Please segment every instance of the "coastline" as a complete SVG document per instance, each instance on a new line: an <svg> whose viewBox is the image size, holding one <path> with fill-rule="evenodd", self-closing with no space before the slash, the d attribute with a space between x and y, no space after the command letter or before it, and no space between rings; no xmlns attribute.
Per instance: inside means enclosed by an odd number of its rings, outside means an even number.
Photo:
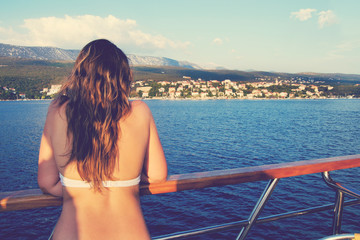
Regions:
<svg viewBox="0 0 360 240"><path fill-rule="evenodd" d="M9 102L7 101L19 102L34 101L51 101L54 99L0 99L0 102L7 102L5 101Z"/></svg>
<svg viewBox="0 0 360 240"><path fill-rule="evenodd" d="M349 98L342 97L336 98L226 98L222 97L208 98L167 98L161 97L147 98L131 97L130 100L162 100L181 101L192 101L190 100L197 101L217 100L252 100L256 101L271 100L343 100L360 99L360 98L353 98L355 97Z"/></svg>
<svg viewBox="0 0 360 240"><path fill-rule="evenodd" d="M132 101L135 100L156 100L177 101L202 101L229 100L248 100L252 101L277 100L282 100L280 101L287 100L343 100L360 99L360 98L351 97L351 98L342 97L334 98L235 98L217 97L195 98L177 98L161 97L145 98L135 97L131 97L128 99ZM37 101L51 101L54 99L0 99L0 102L18 102Z"/></svg>

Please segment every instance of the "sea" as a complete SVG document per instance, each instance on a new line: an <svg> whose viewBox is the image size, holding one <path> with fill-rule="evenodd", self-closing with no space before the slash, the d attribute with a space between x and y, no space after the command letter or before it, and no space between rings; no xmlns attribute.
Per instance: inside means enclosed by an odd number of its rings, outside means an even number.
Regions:
<svg viewBox="0 0 360 240"><path fill-rule="evenodd" d="M293 100L145 100L153 114L168 163L169 175L177 174L229 169L235 168L340 156L360 154L360 99L295 99ZM143 212L152 237L247 219L267 184L267 180L249 183L141 197ZM0 101L0 192L37 188L37 161L40 139L47 111L50 101ZM333 203L335 198L335 192L324 183L319 173L303 176L281 179L259 217ZM331 234L332 210L319 213L299 216L293 218L255 225L246 239L317 239ZM47 239L60 215L61 207L48 207L29 210L0 213L0 240L21 239ZM360 232L360 204L344 208L342 232ZM334 179L360 189L360 168L335 171L331 174ZM241 228L201 235L186 239L235 239Z"/></svg>

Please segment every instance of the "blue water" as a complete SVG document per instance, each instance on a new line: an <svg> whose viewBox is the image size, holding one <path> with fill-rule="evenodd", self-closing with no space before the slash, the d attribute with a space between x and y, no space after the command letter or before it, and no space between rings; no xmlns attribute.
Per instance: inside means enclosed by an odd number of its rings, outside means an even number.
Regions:
<svg viewBox="0 0 360 240"><path fill-rule="evenodd" d="M356 154L360 154L360 100L264 100L254 101L240 100L176 101L152 100L147 102L153 113L168 162L170 174L175 174L224 169ZM246 219L268 182L257 182L247 184L188 191L151 196L145 196L141 198L144 214L150 231L153 236ZM49 101L29 101L25 102L0 102L0 192L37 188L36 178L38 147ZM320 173L295 178L281 179L261 216L267 215L330 203L334 201L334 193L322 181ZM247 239L316 239L330 234L331 224L331 212L329 211L254 226ZM52 207L0 214L0 239L47 239L60 213L60 208ZM360 232L360 206L345 207L343 226L343 232ZM356 177L360 172L358 168L333 172L334 179L345 180L355 187L360 185L360 178ZM188 239L235 239L240 229L199 236Z"/></svg>

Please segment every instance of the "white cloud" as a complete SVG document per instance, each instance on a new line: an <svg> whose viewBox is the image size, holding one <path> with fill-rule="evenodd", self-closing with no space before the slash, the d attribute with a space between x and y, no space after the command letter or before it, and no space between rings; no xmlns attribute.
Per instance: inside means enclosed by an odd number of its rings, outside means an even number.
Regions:
<svg viewBox="0 0 360 240"><path fill-rule="evenodd" d="M317 14L318 16L318 24L320 28L324 28L323 27L332 25L336 23L337 23L337 18L333 11L332 10L329 10L325 11L321 11ZM308 8L309 9L300 9L300 10L296 12L292 12L290 16L291 18L295 18L301 21L306 21L313 17L313 13L317 12L317 10Z"/></svg>
<svg viewBox="0 0 360 240"><path fill-rule="evenodd" d="M223 66L213 62L208 62L201 65L201 67L205 69L212 69L223 68Z"/></svg>
<svg viewBox="0 0 360 240"><path fill-rule="evenodd" d="M212 42L217 45L222 45L223 44L223 40L220 38L215 38Z"/></svg>
<svg viewBox="0 0 360 240"><path fill-rule="evenodd" d="M349 41L344 41L336 46L334 50L330 51L328 54L328 58L331 59L342 59L346 57L346 56L353 55L359 56L360 48L360 39L357 39Z"/></svg>
<svg viewBox="0 0 360 240"><path fill-rule="evenodd" d="M347 41L343 42L337 46L338 49L344 51L350 51L359 50L360 48L360 39L353 39L355 40Z"/></svg>
<svg viewBox="0 0 360 240"><path fill-rule="evenodd" d="M319 15L318 20L319 27L322 28L327 25L327 26L332 25L336 23L337 23L337 18L333 11L332 10L328 10L326 11L322 11L317 15Z"/></svg>
<svg viewBox="0 0 360 240"><path fill-rule="evenodd" d="M82 47L89 41L99 38L107 38L116 44L120 47L125 46L129 48L133 48L151 50L185 48L191 43L185 42L173 41L161 35L154 35L141 31L137 25L136 21L129 19L123 20L110 15L106 17L102 17L91 15L76 16L74 17L66 15L62 18L54 17L49 17L30 19L25 19L24 23L18 31L15 31L11 28L0 28L0 42L6 42L12 44L32 46L53 46L71 49L78 49Z"/></svg>
<svg viewBox="0 0 360 240"><path fill-rule="evenodd" d="M300 20L301 21L305 21L311 18L312 18L312 13L317 11L316 9L312 9L308 8L309 9L301 9L297 12L292 12L290 17L293 17Z"/></svg>
<svg viewBox="0 0 360 240"><path fill-rule="evenodd" d="M4 28L0 26L0 42L3 39L7 39L4 41L19 39L23 38L22 37L22 36L14 31L11 27L9 28Z"/></svg>

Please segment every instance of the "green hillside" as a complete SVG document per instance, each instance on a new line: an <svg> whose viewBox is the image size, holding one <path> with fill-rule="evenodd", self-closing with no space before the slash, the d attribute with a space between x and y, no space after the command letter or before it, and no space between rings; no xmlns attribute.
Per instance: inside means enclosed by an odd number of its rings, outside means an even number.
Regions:
<svg viewBox="0 0 360 240"><path fill-rule="evenodd" d="M226 79L230 79L234 81L250 81L254 80L254 74L249 73L240 71L220 70L203 70L193 69L174 67L164 67L136 66L132 68L134 69L135 80L146 80L150 79L157 80L165 80L172 81L183 80L183 76L187 76L192 78L196 80L200 78L204 80L217 80L221 81Z"/></svg>
<svg viewBox="0 0 360 240"><path fill-rule="evenodd" d="M36 98L40 97L40 92L44 87L49 87L53 84L62 84L70 73L74 63L72 62L65 62L38 60L23 59L4 57L0 57L0 87L15 88L18 93L25 93L28 98ZM215 79L219 80L230 79L234 81L251 81L253 78L253 74L237 71L227 71L223 70L219 71L197 70L177 67L160 67L138 66L133 66L134 76L134 80L176 81L183 80L183 76L189 76L193 79L199 79L210 80Z"/></svg>
<svg viewBox="0 0 360 240"><path fill-rule="evenodd" d="M36 60L31 60L11 58L0 58L0 87L15 88L17 93L25 93L28 98L36 98L40 97L40 91L45 87L49 87L53 84L58 84L63 82L66 78L70 72L72 67L73 63L65 62L56 62Z"/></svg>
<svg viewBox="0 0 360 240"><path fill-rule="evenodd" d="M176 81L183 80L184 75L196 80L200 78L204 80L217 80L222 81L229 78L233 81L241 81L245 82L258 81L272 81L276 78L284 80L289 79L302 78L306 80L316 81L320 81L327 84L337 85L342 84L353 84L360 83L360 75L338 74L328 74L306 73L293 74L285 73L263 72L250 72L231 70L215 70L193 69L174 67L166 67L160 66L156 67L150 66L134 66L133 68L135 81L139 80L170 81ZM53 84L62 84L70 73L74 63L70 62L50 61L25 59L5 57L0 57L0 98L4 99L5 93L2 87L15 88L17 93L25 93L27 98L41 98L40 92L45 87L49 88Z"/></svg>

